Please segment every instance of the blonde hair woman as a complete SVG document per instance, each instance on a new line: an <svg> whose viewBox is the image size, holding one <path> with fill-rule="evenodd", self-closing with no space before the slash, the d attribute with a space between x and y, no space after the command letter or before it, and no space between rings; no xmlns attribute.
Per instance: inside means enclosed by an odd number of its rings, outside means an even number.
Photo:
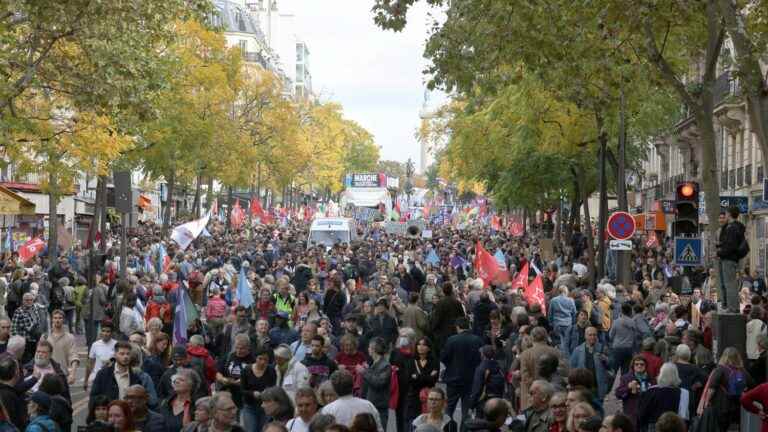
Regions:
<svg viewBox="0 0 768 432"><path fill-rule="evenodd" d="M578 432L578 425L583 421L597 415L597 414L593 407L588 402L580 402L570 407L566 423L568 432Z"/></svg>
<svg viewBox="0 0 768 432"><path fill-rule="evenodd" d="M718 421L721 430L727 430L730 425L740 420L740 409L739 400L742 393L754 385L752 378L744 367L744 362L738 350L733 347L727 347L723 352L717 366L710 374L696 412L701 415L705 409L711 407Z"/></svg>

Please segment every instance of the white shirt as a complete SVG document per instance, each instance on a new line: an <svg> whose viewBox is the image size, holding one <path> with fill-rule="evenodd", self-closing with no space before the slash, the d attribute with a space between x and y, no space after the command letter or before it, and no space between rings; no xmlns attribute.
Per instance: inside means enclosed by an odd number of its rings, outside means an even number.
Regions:
<svg viewBox="0 0 768 432"><path fill-rule="evenodd" d="M304 422L304 420L297 416L286 423L286 427L289 432L309 432L309 423Z"/></svg>
<svg viewBox="0 0 768 432"><path fill-rule="evenodd" d="M349 395L338 399L324 407L321 412L324 414L329 414L334 416L337 423L350 427L355 416L361 413L369 413L375 418L379 432L384 432L381 423L380 417L377 409L370 401Z"/></svg>
<svg viewBox="0 0 768 432"><path fill-rule="evenodd" d="M89 379L89 383L93 382L97 373L104 365L109 363L110 359L114 357L114 348L117 341L112 339L106 344L101 338L93 343L89 352L89 358L95 360L94 367Z"/></svg>

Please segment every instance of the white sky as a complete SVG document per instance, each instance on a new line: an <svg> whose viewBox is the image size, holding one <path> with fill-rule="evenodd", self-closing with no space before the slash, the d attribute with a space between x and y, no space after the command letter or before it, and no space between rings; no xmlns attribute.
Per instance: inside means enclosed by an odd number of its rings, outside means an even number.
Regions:
<svg viewBox="0 0 768 432"><path fill-rule="evenodd" d="M427 14L439 14L437 10L430 10L423 1L409 12L407 25L404 31L397 33L380 29L373 23L372 0L284 0L279 3L282 12L292 13L294 30L297 36L306 42L310 52L309 59L314 91L325 101L330 100L342 103L346 117L356 121L374 135L377 144L381 146L381 159L405 162L410 156L419 167L419 145L413 136L420 122L419 113L424 100L425 78L422 72L427 61L422 56L427 35L428 24L433 20ZM442 94L431 94L429 105L434 106Z"/></svg>

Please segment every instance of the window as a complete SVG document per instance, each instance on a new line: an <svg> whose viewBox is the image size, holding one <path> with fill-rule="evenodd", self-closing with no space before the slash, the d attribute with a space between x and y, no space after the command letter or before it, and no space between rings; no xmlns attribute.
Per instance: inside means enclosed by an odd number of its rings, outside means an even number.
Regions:
<svg viewBox="0 0 768 432"><path fill-rule="evenodd" d="M726 190L728 187L728 172L726 171L722 171L721 174L721 179L720 183L721 187L721 190Z"/></svg>
<svg viewBox="0 0 768 432"><path fill-rule="evenodd" d="M752 165L750 164L744 167L744 182L745 186L750 186L752 183Z"/></svg>
<svg viewBox="0 0 768 432"><path fill-rule="evenodd" d="M242 55L245 55L247 52L247 40L242 39L238 41L238 46L240 50Z"/></svg>
<svg viewBox="0 0 768 432"><path fill-rule="evenodd" d="M757 167L757 171L756 178L758 183L762 183L764 178L764 170L762 165Z"/></svg>
<svg viewBox="0 0 768 432"><path fill-rule="evenodd" d="M738 187L744 186L743 185L744 171L743 167L739 167L737 170L737 180L736 182Z"/></svg>
<svg viewBox="0 0 768 432"><path fill-rule="evenodd" d="M299 62L303 62L303 44L299 43L297 43L296 46L296 61Z"/></svg>
<svg viewBox="0 0 768 432"><path fill-rule="evenodd" d="M300 64L296 64L296 82L299 83L303 83L304 81L304 66Z"/></svg>

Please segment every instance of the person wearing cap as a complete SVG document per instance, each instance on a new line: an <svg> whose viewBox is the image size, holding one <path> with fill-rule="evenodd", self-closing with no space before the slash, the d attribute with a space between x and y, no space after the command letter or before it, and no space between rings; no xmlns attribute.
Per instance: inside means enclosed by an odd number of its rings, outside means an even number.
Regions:
<svg viewBox="0 0 768 432"><path fill-rule="evenodd" d="M51 398L47 393L40 391L35 391L30 397L27 407L31 421L27 426L25 430L27 432L56 432L60 430L59 426L54 421L49 415L49 411L51 406Z"/></svg>
<svg viewBox="0 0 768 432"><path fill-rule="evenodd" d="M278 311L275 315L274 320L275 320L273 328L269 332L269 336L272 343L275 346L284 344L289 345L299 338L298 332L289 326L289 314L283 311Z"/></svg>
<svg viewBox="0 0 768 432"><path fill-rule="evenodd" d="M158 398L163 399L170 397L173 391L172 381L172 377L177 373L179 369L191 368L190 364L190 360L187 349L184 345L175 345L172 350L171 357L172 364L170 368L166 369L161 378L157 390ZM207 394L206 389L200 386L194 390L196 397L202 397ZM191 369L196 376L197 383L203 383L204 379L198 371Z"/></svg>
<svg viewBox="0 0 768 432"><path fill-rule="evenodd" d="M277 376L277 385L285 390L293 402L295 398L296 391L300 388L309 386L310 378L310 374L306 366L295 358L289 346L285 345L280 345L274 351Z"/></svg>

